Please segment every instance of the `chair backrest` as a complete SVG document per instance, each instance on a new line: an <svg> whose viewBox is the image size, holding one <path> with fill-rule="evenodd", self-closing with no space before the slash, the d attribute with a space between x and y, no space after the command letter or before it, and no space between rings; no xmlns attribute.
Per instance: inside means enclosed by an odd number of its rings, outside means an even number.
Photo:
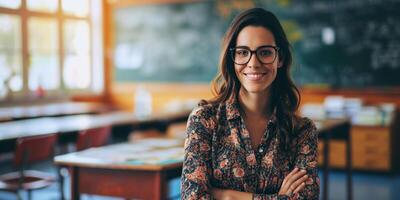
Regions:
<svg viewBox="0 0 400 200"><path fill-rule="evenodd" d="M85 130L78 133L77 143L76 144L76 148L77 150L81 150L92 147L96 147L101 146L107 144L109 138L111 133L111 127L109 126L105 126L107 127L96 128Z"/></svg>
<svg viewBox="0 0 400 200"><path fill-rule="evenodd" d="M41 161L50 159L54 155L54 151L55 143L57 138L56 134L50 134L46 135L35 136L19 138L17 140L14 163L15 166L19 166L33 163Z"/></svg>

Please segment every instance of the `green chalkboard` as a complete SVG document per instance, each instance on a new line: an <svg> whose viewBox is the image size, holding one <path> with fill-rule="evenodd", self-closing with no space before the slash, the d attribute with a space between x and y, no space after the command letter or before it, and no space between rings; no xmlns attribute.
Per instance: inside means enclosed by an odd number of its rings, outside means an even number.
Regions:
<svg viewBox="0 0 400 200"><path fill-rule="evenodd" d="M242 10L253 6L263 7L275 13L281 21L293 47L295 58L294 67L292 72L295 80L299 85L318 84L349 88L371 86L400 86L400 11L400 1L389 0L377 1L353 0L321 1L312 0L296 1L287 0L283 1L275 0L254 0L252 1L203 1L192 3L166 4L156 4L118 8L114 12L115 36L114 62L115 70L115 81L121 82L209 82L216 75L221 41L224 33L234 16Z"/></svg>

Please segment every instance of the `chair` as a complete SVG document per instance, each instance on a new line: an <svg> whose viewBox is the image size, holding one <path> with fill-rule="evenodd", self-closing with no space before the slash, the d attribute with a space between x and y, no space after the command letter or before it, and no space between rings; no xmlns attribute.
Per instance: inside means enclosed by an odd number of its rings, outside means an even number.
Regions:
<svg viewBox="0 0 400 200"><path fill-rule="evenodd" d="M101 146L107 144L109 138L111 133L111 126L104 126L106 127L95 128L82 131L78 133L78 136L76 144L76 150L81 150L92 147L96 147Z"/></svg>
<svg viewBox="0 0 400 200"><path fill-rule="evenodd" d="M17 194L19 200L21 198L18 190L26 190L28 193L28 199L31 199L31 190L41 189L49 186L56 181L56 177L48 173L35 170L27 170L29 164L31 164L50 159L52 159L54 154L54 147L56 140L56 134L49 134L51 135L46 135L27 137L17 139L17 141L14 159L14 166L18 168L18 172L11 172L0 176L0 190L12 192Z"/></svg>

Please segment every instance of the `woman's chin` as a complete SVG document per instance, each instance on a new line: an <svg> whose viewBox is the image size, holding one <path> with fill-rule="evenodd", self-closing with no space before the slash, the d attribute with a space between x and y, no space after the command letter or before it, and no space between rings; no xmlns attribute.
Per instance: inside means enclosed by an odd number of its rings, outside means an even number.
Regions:
<svg viewBox="0 0 400 200"><path fill-rule="evenodd" d="M252 94L257 93L265 93L267 91L267 87L245 87L245 91L248 93L254 93Z"/></svg>

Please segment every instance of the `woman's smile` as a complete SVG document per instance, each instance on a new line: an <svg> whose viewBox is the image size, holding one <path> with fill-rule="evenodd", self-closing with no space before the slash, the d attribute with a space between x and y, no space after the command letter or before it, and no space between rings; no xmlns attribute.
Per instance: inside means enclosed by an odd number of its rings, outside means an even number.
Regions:
<svg viewBox="0 0 400 200"><path fill-rule="evenodd" d="M247 80L252 81L259 81L263 79L267 73L265 72L250 72L248 73L243 73L245 76Z"/></svg>

